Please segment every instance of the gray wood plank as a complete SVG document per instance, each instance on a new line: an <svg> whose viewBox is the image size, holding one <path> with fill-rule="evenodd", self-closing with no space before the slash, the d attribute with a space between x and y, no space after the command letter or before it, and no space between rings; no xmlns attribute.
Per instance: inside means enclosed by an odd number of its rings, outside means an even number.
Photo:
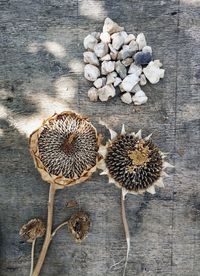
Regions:
<svg viewBox="0 0 200 276"><path fill-rule="evenodd" d="M1 135L0 144L1 151L0 160L0 193L2 197L0 203L0 276L28 275L30 263L30 246L18 237L19 227L31 218L39 217L45 220L48 191L48 184L44 183L35 169L28 150L28 134L38 121L57 111L72 109L89 116L100 131L108 139L108 131L98 123L100 119L104 120L118 132L124 122L128 130L144 129L144 134L153 133L154 140L165 152L169 152L169 160L176 165L174 176L166 180L166 189L158 189L156 195L127 196L126 207L131 235L131 246L130 258L127 269L127 276L141 275L164 276L172 275L195 276L199 275L200 265L198 261L200 256L199 235L199 145L200 132L199 103L200 56L199 47L200 5L198 1L174 0L165 1L155 0L136 1L131 0L111 1L80 0L68 1L16 1L0 1L1 40L0 63L0 95L1 99L0 112ZM67 233L66 229L62 229L51 244L41 275L55 276L56 274L74 276L90 275L94 276L113 275L122 275L122 267L110 268L114 263L120 261L126 253L126 246L120 214L120 190L113 185L108 184L106 177L100 177L96 174L85 183L58 192L56 197L54 226L58 224L69 216L74 211L66 209L65 202L71 198L76 199L81 207L91 215L92 227L87 239L80 245L75 244ZM148 42L153 48L155 58L161 60L166 71L165 78L156 85L148 85L143 88L150 99L146 105L138 107L124 105L118 98L106 103L92 103L88 101L87 90L92 85L83 78L82 69L83 38L91 31L100 31L106 15L110 17L126 28L128 32L144 32ZM43 240L37 242L37 257Z"/></svg>

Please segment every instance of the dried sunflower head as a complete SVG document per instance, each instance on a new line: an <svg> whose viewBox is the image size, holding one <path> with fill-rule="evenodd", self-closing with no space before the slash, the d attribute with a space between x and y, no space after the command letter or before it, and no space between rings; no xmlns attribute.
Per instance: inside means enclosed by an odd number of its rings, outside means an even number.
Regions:
<svg viewBox="0 0 200 276"><path fill-rule="evenodd" d="M44 223L39 219L31 219L30 221L22 226L20 230L19 235L23 238L27 240L27 242L32 242L37 238L42 237L45 233L46 229Z"/></svg>
<svg viewBox="0 0 200 276"><path fill-rule="evenodd" d="M36 166L44 180L60 188L82 182L89 178L89 177L96 169L96 165L98 158L99 139L95 128L88 120L88 119L78 114L71 112L64 112L60 114L55 114L43 122L42 126L31 134L30 139L30 151Z"/></svg>
<svg viewBox="0 0 200 276"><path fill-rule="evenodd" d="M111 139L106 146L100 146L100 152L104 158L99 163L98 167L104 171L100 174L106 174L109 178L109 182L115 184L119 187L124 189L126 192L134 194L141 194L146 191L153 194L155 193L155 186L163 187L163 177L168 175L163 171L167 167L174 167L164 160L165 156L154 143L150 139L151 135L145 138L142 138L140 130L137 134L133 133L126 133L123 125L122 129L121 134L118 134L112 130L110 130L111 135Z"/></svg>
<svg viewBox="0 0 200 276"><path fill-rule="evenodd" d="M79 212L72 215L68 222L68 228L74 238L76 242L80 242L85 239L88 233L90 226L90 220L89 216L85 213L81 211L79 211Z"/></svg>

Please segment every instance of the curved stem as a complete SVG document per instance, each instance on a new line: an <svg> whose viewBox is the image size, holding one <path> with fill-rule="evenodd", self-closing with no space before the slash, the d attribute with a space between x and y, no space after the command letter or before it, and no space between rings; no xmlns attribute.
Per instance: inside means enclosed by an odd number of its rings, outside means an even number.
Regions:
<svg viewBox="0 0 200 276"><path fill-rule="evenodd" d="M34 239L32 243L31 256L31 265L30 272L30 276L32 276L34 263L34 255L35 245L36 239Z"/></svg>
<svg viewBox="0 0 200 276"><path fill-rule="evenodd" d="M56 233L59 229L67 224L68 224L68 220L64 222L59 225L53 232L51 236L52 239Z"/></svg>
<svg viewBox="0 0 200 276"><path fill-rule="evenodd" d="M47 225L46 234L42 249L39 256L37 263L33 272L32 276L38 276L39 274L45 259L48 248L52 238L51 231L52 231L53 213L54 201L56 189L54 185L52 184L51 184L49 192L48 210L48 214Z"/></svg>
<svg viewBox="0 0 200 276"><path fill-rule="evenodd" d="M121 205L122 219L125 233L127 244L127 252L124 266L123 275L124 276L125 276L126 272L126 269L128 261L129 254L130 248L130 236L129 229L126 216L125 207L125 197L127 193L127 191L123 188L122 187L121 201Z"/></svg>

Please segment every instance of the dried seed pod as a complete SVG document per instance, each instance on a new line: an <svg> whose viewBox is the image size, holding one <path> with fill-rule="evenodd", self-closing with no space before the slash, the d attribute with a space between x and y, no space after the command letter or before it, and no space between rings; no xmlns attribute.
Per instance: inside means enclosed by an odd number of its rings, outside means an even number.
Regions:
<svg viewBox="0 0 200 276"><path fill-rule="evenodd" d="M96 170L96 163L98 160L99 139L95 128L88 120L88 119L78 114L71 112L64 112L60 114L55 114L43 122L41 127L31 134L30 139L30 151L36 166L44 180L52 184L56 185L56 188L60 188L82 182L89 178L92 173Z"/></svg>
<svg viewBox="0 0 200 276"><path fill-rule="evenodd" d="M85 239L88 233L90 226L90 220L89 216L85 213L81 211L72 215L68 222L68 228L76 242L80 242Z"/></svg>
<svg viewBox="0 0 200 276"><path fill-rule="evenodd" d="M28 223L24 224L20 230L19 235L23 238L27 240L27 242L31 242L31 243L37 238L42 237L45 233L46 229L44 223L39 219L35 219L37 218L30 220Z"/></svg>
<svg viewBox="0 0 200 276"><path fill-rule="evenodd" d="M121 134L118 134L112 130L110 130L111 134L111 139L109 143L105 146L101 146L100 152L103 152L104 159L99 164L99 168L103 170L102 174L107 174L109 178L109 182L115 183L118 187L123 188L129 193L136 194L141 194L146 191L153 194L155 193L155 185L159 186L163 186L163 177L167 174L163 171L167 167L172 167L170 164L164 161L164 155L154 143L150 140L150 136L145 138L141 138L141 130L137 134L133 133L127 134L123 125Z"/></svg>

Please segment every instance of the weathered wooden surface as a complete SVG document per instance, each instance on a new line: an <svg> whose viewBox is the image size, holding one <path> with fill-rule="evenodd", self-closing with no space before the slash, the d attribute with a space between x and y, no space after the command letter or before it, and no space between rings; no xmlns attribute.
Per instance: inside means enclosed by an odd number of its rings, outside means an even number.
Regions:
<svg viewBox="0 0 200 276"><path fill-rule="evenodd" d="M108 131L97 123L100 117L116 130L120 129L122 123L126 124L128 130L144 129L145 134L152 132L155 142L166 152L170 152L169 159L176 167L173 176L165 181L167 188L158 190L156 195L128 196L126 203L127 214L129 219L132 246L126 276L143 275L160 275L195 276L200 275L200 209L199 162L200 117L199 113L200 101L199 91L200 79L200 4L198 0L134 0L115 1L79 0L57 0L47 1L1 0L0 5L1 34L0 69L1 80L0 85L1 104L0 109L1 138L0 143L0 192L1 196L0 207L0 276L28 275L30 263L30 245L21 241L18 235L20 226L31 218L38 217L45 219L49 184L44 183L35 169L28 150L27 136L40 120L57 111L72 109L90 116L97 127L108 138ZM66 210L65 202L70 199L76 199L81 207L90 214L92 221L92 228L86 241L80 245L75 244L64 228L54 239L49 250L41 275L50 276L58 275L83 276L123 275L120 267L110 268L114 263L120 261L126 253L126 247L120 214L120 190L113 185L108 184L105 176L100 178L96 172L93 178L85 183L58 192L56 197L55 218L55 226L67 218L73 210ZM101 30L103 21L107 15L125 27L128 32L144 32L149 43L153 48L155 58L161 59L166 70L165 79L156 85L148 85L144 88L149 98L148 104L140 107L126 106L117 98L104 104L89 102L86 93L90 85L83 77L82 66L83 39L90 31ZM42 243L41 239L37 244L37 255Z"/></svg>

